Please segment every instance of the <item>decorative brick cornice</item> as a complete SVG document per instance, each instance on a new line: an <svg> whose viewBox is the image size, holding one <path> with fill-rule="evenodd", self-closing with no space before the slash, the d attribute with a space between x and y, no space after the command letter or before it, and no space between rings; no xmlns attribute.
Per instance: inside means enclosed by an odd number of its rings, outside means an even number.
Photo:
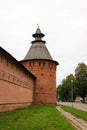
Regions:
<svg viewBox="0 0 87 130"><path fill-rule="evenodd" d="M0 80L3 80L8 82L19 86L22 87L33 90L33 89L34 88L30 87L30 83L25 81L18 77L9 73L2 70L0 70Z"/></svg>

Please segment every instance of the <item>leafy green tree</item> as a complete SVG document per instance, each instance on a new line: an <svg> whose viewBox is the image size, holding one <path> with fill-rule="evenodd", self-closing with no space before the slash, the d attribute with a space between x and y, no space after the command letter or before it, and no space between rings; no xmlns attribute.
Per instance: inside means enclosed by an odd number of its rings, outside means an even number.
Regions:
<svg viewBox="0 0 87 130"><path fill-rule="evenodd" d="M58 97L63 101L71 101L72 99L72 86L73 88L73 97L74 101L77 95L77 81L75 77L76 76L74 76L71 74L67 76L66 79L63 80L61 84L61 85L58 86L57 91ZM74 82L71 82L72 81Z"/></svg>
<svg viewBox="0 0 87 130"><path fill-rule="evenodd" d="M84 101L84 98L87 94L87 65L83 63L79 63L75 70L75 74L76 78L78 81L78 87L77 85L78 91L78 95L82 97Z"/></svg>

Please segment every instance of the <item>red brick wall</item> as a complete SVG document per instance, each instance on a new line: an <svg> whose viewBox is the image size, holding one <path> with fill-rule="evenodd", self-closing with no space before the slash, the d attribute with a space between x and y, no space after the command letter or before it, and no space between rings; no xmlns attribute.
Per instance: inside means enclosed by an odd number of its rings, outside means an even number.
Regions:
<svg viewBox="0 0 87 130"><path fill-rule="evenodd" d="M9 59L5 56L0 54L0 111L4 111L13 109L19 107L24 107L33 103L33 94L34 84L35 80L25 72L21 69L20 70L20 66L19 66L15 63Z"/></svg>
<svg viewBox="0 0 87 130"><path fill-rule="evenodd" d="M34 103L37 104L56 104L56 64L54 62L48 61L43 61L36 60L32 61L25 61L21 63L31 72L37 77L36 87L34 91Z"/></svg>

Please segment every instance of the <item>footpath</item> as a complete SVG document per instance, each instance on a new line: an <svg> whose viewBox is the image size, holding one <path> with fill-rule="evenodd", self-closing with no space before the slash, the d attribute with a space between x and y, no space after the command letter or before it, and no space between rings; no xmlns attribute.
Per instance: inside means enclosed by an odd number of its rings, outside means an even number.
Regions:
<svg viewBox="0 0 87 130"><path fill-rule="evenodd" d="M60 112L69 122L70 123L78 130L87 130L87 122L80 118L78 118L70 113L65 111L60 107L62 106L57 106L56 108L59 112L60 110Z"/></svg>

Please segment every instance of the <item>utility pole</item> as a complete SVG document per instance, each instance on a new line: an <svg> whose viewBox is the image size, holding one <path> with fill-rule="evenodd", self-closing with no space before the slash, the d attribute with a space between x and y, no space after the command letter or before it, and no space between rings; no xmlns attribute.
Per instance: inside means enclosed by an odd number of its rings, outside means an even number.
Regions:
<svg viewBox="0 0 87 130"><path fill-rule="evenodd" d="M73 107L73 80L71 80L71 95L72 105L72 109Z"/></svg>

